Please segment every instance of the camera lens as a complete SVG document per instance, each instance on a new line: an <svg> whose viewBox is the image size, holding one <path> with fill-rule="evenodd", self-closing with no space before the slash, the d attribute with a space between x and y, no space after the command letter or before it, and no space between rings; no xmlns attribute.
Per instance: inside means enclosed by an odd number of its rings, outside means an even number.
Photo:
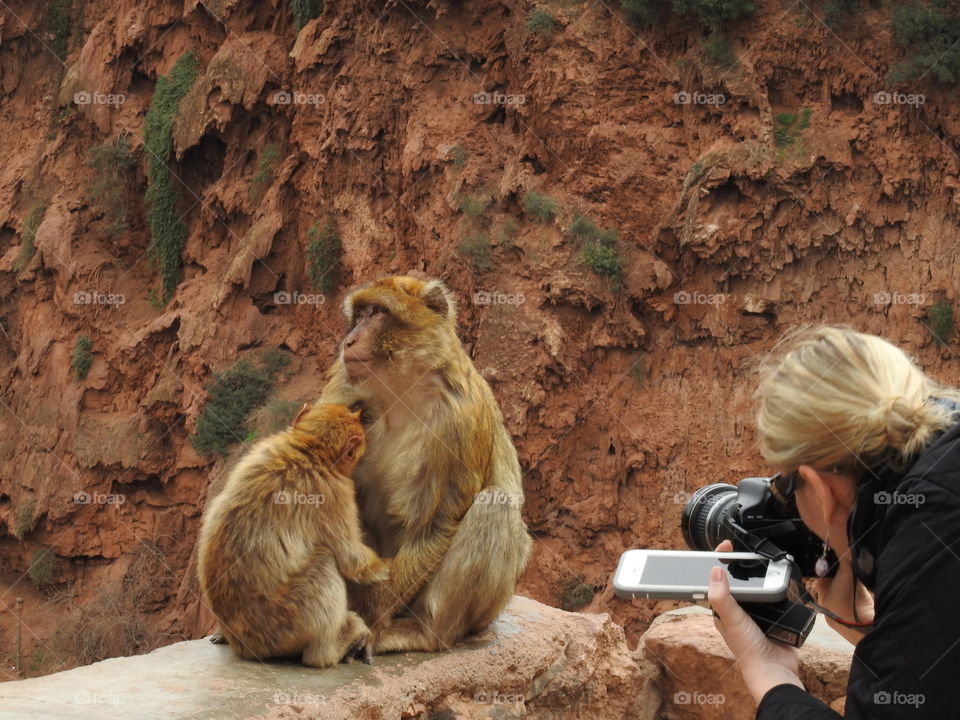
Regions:
<svg viewBox="0 0 960 720"><path fill-rule="evenodd" d="M737 486L721 483L715 483L698 489L685 505L682 515L681 524L684 540L691 550L712 551L722 540L730 538L723 522L735 508L738 495Z"/></svg>

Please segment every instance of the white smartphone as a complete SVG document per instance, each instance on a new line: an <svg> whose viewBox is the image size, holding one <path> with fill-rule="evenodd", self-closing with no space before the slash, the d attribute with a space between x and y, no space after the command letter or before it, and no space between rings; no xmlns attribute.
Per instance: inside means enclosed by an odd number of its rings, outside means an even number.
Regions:
<svg viewBox="0 0 960 720"><path fill-rule="evenodd" d="M786 597L790 574L788 561L773 561L754 553L744 552L714 552L637 549L625 551L621 556L613 581L615 595L625 599L642 598L690 600L697 601L706 599L711 568L718 565L726 569L732 595L738 600L761 602L776 602Z"/></svg>

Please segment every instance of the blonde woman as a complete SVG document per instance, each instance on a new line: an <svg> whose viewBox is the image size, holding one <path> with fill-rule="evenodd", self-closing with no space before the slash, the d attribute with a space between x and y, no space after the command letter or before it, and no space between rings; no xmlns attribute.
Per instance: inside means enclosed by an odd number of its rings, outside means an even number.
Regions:
<svg viewBox="0 0 960 720"><path fill-rule="evenodd" d="M902 350L880 338L843 327L822 327L793 333L783 341L779 360L766 368L756 393L759 442L765 460L782 473L794 473L797 505L804 523L837 553L840 563L836 576L815 581L819 603L845 620L827 622L856 645L846 698L846 718L960 718L960 394L929 379ZM731 596L724 572L714 567L708 597L716 613L718 629L736 657L741 674L758 705L757 720L809 720L841 717L803 689L795 649L768 639ZM718 550L732 549L727 541Z"/></svg>

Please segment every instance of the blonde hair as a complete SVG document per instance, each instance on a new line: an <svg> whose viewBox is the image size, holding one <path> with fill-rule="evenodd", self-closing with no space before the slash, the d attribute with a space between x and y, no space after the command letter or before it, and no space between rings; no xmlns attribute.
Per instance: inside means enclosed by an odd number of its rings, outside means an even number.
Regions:
<svg viewBox="0 0 960 720"><path fill-rule="evenodd" d="M905 352L884 339L842 326L822 326L813 328L800 328L788 334L777 344L784 352L779 360L768 360L756 392L756 423L761 453L770 464L781 471L791 471L805 463L822 470L834 469L861 475L864 469L884 464L900 469L931 440L935 433L955 422L949 410L930 400L931 395L960 401L960 393L929 379Z"/></svg>

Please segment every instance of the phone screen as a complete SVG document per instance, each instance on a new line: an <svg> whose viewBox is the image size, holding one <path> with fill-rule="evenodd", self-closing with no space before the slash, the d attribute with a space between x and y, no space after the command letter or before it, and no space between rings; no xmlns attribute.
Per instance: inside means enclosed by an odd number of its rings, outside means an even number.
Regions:
<svg viewBox="0 0 960 720"><path fill-rule="evenodd" d="M750 588L763 589L769 561L764 560L748 561L721 562L713 557L676 557L648 555L643 568L641 580L642 585L667 586L684 586L707 587L711 568L719 564L724 565L728 572L728 578L731 588Z"/></svg>

